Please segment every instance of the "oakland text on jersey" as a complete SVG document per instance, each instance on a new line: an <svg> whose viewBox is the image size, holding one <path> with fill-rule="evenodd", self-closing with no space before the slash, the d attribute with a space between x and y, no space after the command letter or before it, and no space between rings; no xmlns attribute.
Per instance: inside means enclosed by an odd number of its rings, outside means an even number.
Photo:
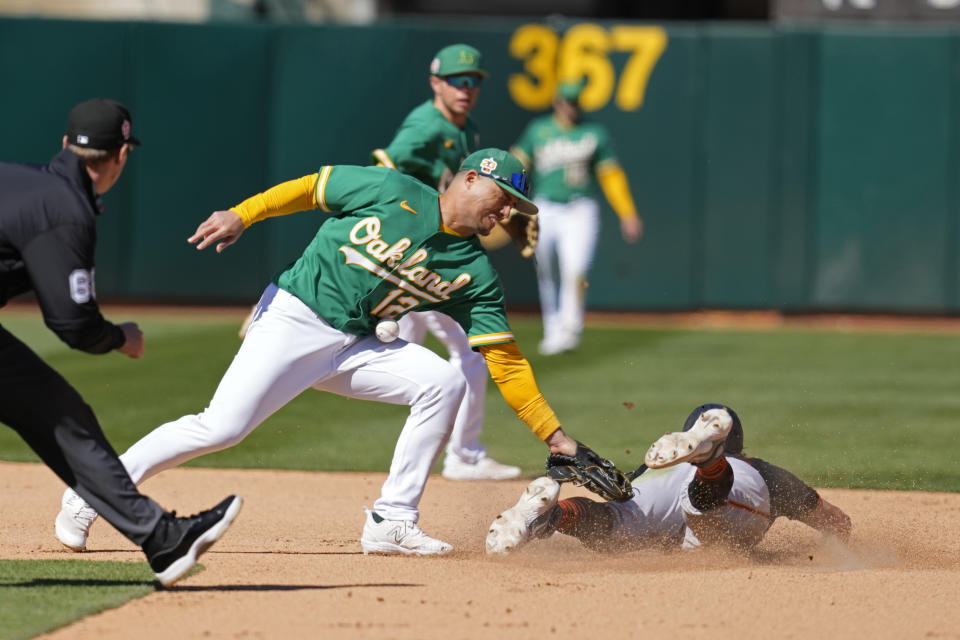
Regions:
<svg viewBox="0 0 960 640"><path fill-rule="evenodd" d="M560 137L551 139L535 149L535 163L539 171L546 172L568 164L578 162L589 163L598 145L598 138L591 133L587 133L577 140Z"/></svg>
<svg viewBox="0 0 960 640"><path fill-rule="evenodd" d="M367 254L377 259L380 264L369 259L353 247L346 245L340 247L347 265L356 265L399 288L392 291L378 304L370 312L377 317L395 317L419 305L420 299L434 303L450 299L450 295L470 283L472 279L469 273L461 273L451 281L444 280L442 276L422 265L429 257L429 251L420 247L407 257L404 252L412 246L412 241L405 236L391 245L381 237L381 220L374 215L358 221L350 230L349 239L355 246L362 246ZM399 297L404 291L413 294L419 298ZM389 269L382 268L381 264L385 264Z"/></svg>

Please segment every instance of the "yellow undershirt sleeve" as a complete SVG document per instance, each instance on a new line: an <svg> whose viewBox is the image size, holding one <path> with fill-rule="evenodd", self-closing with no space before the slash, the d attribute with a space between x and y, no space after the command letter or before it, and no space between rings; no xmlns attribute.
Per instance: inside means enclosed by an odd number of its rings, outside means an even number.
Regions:
<svg viewBox="0 0 960 640"><path fill-rule="evenodd" d="M505 400L537 437L544 441L561 426L559 420L542 395L537 385L530 365L514 342L480 346L479 351L485 358L491 377L500 390Z"/></svg>
<svg viewBox="0 0 960 640"><path fill-rule="evenodd" d="M515 146L510 148L509 152L521 161L521 162L528 171L528 173L530 169L531 159L523 150Z"/></svg>
<svg viewBox="0 0 960 640"><path fill-rule="evenodd" d="M282 183L255 195L230 209L241 217L245 228L256 222L272 217L285 215L296 212L316 208L315 188L318 178L318 173Z"/></svg>
<svg viewBox="0 0 960 640"><path fill-rule="evenodd" d="M625 173L617 162L605 162L597 166L597 178L608 201L615 212L620 219L627 219L637 216L636 208L629 188L629 184Z"/></svg>

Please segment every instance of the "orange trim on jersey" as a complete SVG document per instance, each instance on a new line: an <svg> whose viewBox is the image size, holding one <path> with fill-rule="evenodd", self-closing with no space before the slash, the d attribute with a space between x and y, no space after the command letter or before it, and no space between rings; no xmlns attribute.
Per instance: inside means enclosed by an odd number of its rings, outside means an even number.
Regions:
<svg viewBox="0 0 960 640"><path fill-rule="evenodd" d="M770 514L757 509L747 505L728 499L725 503L729 506L743 510L753 515L764 518L768 520L770 519Z"/></svg>
<svg viewBox="0 0 960 640"><path fill-rule="evenodd" d="M372 153L383 166L393 169L397 169L395 165L392 161L387 154L384 149L375 149Z"/></svg>
<svg viewBox="0 0 960 640"><path fill-rule="evenodd" d="M468 341L471 347L513 341L515 336L510 332L502 332L500 333L486 334L469 337Z"/></svg>
<svg viewBox="0 0 960 640"><path fill-rule="evenodd" d="M697 471L697 475L702 478L708 480L713 480L722 477L729 466L725 458L721 457L708 467L700 467Z"/></svg>
<svg viewBox="0 0 960 640"><path fill-rule="evenodd" d="M318 205L323 211L327 212L331 211L326 204L325 199L325 188L333 167L329 165L322 167L316 186L315 199Z"/></svg>

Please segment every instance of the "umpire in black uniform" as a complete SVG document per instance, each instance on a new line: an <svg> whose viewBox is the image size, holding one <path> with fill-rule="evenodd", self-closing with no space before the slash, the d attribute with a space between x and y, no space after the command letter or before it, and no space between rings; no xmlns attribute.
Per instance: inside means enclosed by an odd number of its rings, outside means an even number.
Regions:
<svg viewBox="0 0 960 640"><path fill-rule="evenodd" d="M133 148L141 143L131 134L132 118L125 106L108 99L93 99L77 105L70 113L62 150L46 165L0 163L0 308L18 294L34 290L46 325L69 346L96 355L115 350L138 359L144 351L143 335L135 323L113 324L102 317L95 298L94 257L96 238L95 219L104 210L99 196L109 190L121 175ZM231 496L212 509L191 518L177 518L150 499L140 494L102 431L92 411L74 388L21 341L0 325L0 421L15 429L36 453L63 480L131 541L142 547L162 584L171 584L193 566L198 555L224 532L240 508L240 497Z"/></svg>

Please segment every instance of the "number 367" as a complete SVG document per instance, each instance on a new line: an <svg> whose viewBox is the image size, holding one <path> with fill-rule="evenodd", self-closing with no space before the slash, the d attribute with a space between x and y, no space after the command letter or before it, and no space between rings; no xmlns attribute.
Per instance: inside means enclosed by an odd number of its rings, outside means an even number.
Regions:
<svg viewBox="0 0 960 640"><path fill-rule="evenodd" d="M630 52L616 88L614 99L616 106L628 112L641 107L648 79L657 61L667 45L666 31L656 26L618 25L607 30L597 24L581 23L572 27L561 37L552 29L542 24L529 24L519 27L512 36L509 47L511 56L524 61L524 73L512 74L508 81L509 94L519 106L532 110L544 109L550 105L555 95L557 82L561 80L586 78L587 84L581 96L581 107L587 111L599 110L608 103L614 92L615 72L608 55L612 51Z"/></svg>

